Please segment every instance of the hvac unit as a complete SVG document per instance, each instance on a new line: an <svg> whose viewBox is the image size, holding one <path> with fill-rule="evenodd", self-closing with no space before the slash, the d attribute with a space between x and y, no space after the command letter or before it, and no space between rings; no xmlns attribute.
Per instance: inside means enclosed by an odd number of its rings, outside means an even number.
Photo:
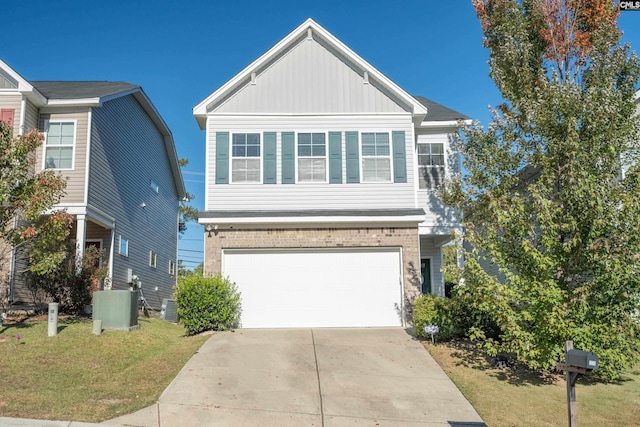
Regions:
<svg viewBox="0 0 640 427"><path fill-rule="evenodd" d="M178 322L177 308L176 299L166 299L166 298L162 300L160 316L161 319L174 323Z"/></svg>

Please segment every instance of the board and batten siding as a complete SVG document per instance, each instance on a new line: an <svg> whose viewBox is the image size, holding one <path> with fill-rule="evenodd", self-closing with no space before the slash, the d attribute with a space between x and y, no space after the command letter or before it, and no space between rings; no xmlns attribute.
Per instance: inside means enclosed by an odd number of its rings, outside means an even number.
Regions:
<svg viewBox="0 0 640 427"><path fill-rule="evenodd" d="M426 219L424 225L430 225L428 226L449 224L450 225L458 225L460 221L454 209L445 205L435 191L426 189L419 189L418 183L416 183L418 207L424 209L426 214ZM460 172L460 163L458 154L452 150L450 142L450 134L445 130L430 130L418 129L416 132L416 143L444 143L445 155L445 173L448 178ZM417 168L416 173L416 180L419 171L417 161L417 154L416 153L415 167ZM412 152L417 153L417 144Z"/></svg>
<svg viewBox="0 0 640 427"><path fill-rule="evenodd" d="M313 39L303 38L282 56L278 58L266 68L257 72L254 81L246 80L245 85L211 111L222 114L235 113L281 113L285 114L358 113L377 113L406 112L399 104L375 86L374 82L367 83L363 73L357 72L340 57L319 42Z"/></svg>
<svg viewBox="0 0 640 427"><path fill-rule="evenodd" d="M410 113L381 115L325 115L303 116L209 116L208 121L207 191L204 209L219 210L276 210L321 209L415 208L414 177L414 163L412 156L414 149L413 127ZM260 133L262 145L265 132L276 132L276 184L247 184L243 183L216 184L216 137L218 132L229 132L229 142L233 133ZM324 132L327 136L327 155L329 155L329 132L342 132L342 184L330 183L329 176L326 183L308 183L282 184L282 132ZM405 135L406 171L407 183L394 183L393 170L390 183L347 183L345 147L345 133L350 131L367 132L388 132L391 150L393 131L402 131Z"/></svg>
<svg viewBox="0 0 640 427"><path fill-rule="evenodd" d="M22 106L22 95L0 95L0 110L14 110L13 119L13 135L16 136L20 134L20 117Z"/></svg>
<svg viewBox="0 0 640 427"><path fill-rule="evenodd" d="M159 309L163 298L171 298L176 277L169 274L169 262L177 263L177 224L179 200L163 138L154 124L132 95L106 101L102 106L92 110L92 133L90 157L91 164L89 181L88 204L116 218L113 264L113 284L116 289L128 288L126 281L128 268L132 268L141 281L144 294L151 306ZM118 254L119 236L129 240L129 256ZM157 254L156 269L149 266L150 250ZM151 188L151 181L158 185L157 193Z"/></svg>
<svg viewBox="0 0 640 427"><path fill-rule="evenodd" d="M60 204L73 203L85 203L85 197L86 157L88 122L88 109L63 112L49 112L40 114L38 127L41 132L45 132L45 121L75 121L75 141L74 150L73 169L67 170L59 170L62 176L67 177L66 193L62 198ZM35 168L37 172L43 171L43 149L45 141L43 141L43 145L37 149L36 162Z"/></svg>

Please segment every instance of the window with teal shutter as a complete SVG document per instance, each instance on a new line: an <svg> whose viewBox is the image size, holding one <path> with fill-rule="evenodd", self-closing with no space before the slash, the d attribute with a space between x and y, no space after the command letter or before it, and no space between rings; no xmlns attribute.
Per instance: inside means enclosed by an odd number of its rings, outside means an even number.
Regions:
<svg viewBox="0 0 640 427"><path fill-rule="evenodd" d="M392 131L393 155L393 160L394 182L397 183L407 183L406 158L406 148L405 131Z"/></svg>
<svg viewBox="0 0 640 427"><path fill-rule="evenodd" d="M330 173L329 182L333 184L335 183L340 184L342 183L342 136L341 132L329 132L329 165Z"/></svg>
<svg viewBox="0 0 640 427"><path fill-rule="evenodd" d="M295 136L294 132L282 132L282 184L295 184Z"/></svg>
<svg viewBox="0 0 640 427"><path fill-rule="evenodd" d="M218 184L229 184L229 132L216 132L216 160L215 183Z"/></svg>
<svg viewBox="0 0 640 427"><path fill-rule="evenodd" d="M358 131L349 131L345 132L346 150L346 175L347 173L346 182L349 183L360 183L359 164L359 148Z"/></svg>
<svg viewBox="0 0 640 427"><path fill-rule="evenodd" d="M276 154L276 132L265 132L263 136L263 184L276 184L276 167L277 163Z"/></svg>

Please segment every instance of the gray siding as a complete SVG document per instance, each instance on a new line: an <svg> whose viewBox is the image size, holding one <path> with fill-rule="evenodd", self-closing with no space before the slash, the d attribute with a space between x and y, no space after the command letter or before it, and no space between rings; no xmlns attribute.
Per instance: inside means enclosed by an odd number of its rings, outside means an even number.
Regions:
<svg viewBox="0 0 640 427"><path fill-rule="evenodd" d="M168 298L172 293L176 278L169 275L169 261L176 261L177 245L177 233L178 197L162 137L151 120L131 95L106 102L102 107L94 109L92 114L91 165L89 181L88 204L116 218L113 266L113 283L115 288L126 288L127 269L132 268L141 280L145 295L154 308L160 308L162 298ZM119 235L129 240L129 256L118 255ZM149 253L152 249L157 255L157 268L149 267ZM150 185L152 179L159 187L159 193L154 192ZM159 291L153 290L158 285Z"/></svg>
<svg viewBox="0 0 640 427"><path fill-rule="evenodd" d="M372 83L365 83L363 74L357 72L343 61L337 55L315 40L305 38L264 70L258 72L254 84L249 81L231 97L215 109L215 113L288 113L292 114L311 113L370 113L401 112L406 111Z"/></svg>
<svg viewBox="0 0 640 427"><path fill-rule="evenodd" d="M443 260L441 247L435 247L433 239L425 238L420 238L420 255L421 259L426 258L431 258L432 282L432 293L442 296L444 296L444 276L442 269Z"/></svg>
<svg viewBox="0 0 640 427"><path fill-rule="evenodd" d="M209 139L207 146L208 153L206 209L217 210L276 210L299 209L352 209L375 208L415 208L413 145L413 128L410 113L385 115L303 116L248 116L210 117L208 121ZM216 132L277 132L277 151L276 184L215 184L215 173L216 161L215 145ZM343 184L319 183L299 183L291 185L282 184L282 156L281 133L286 131L299 132L319 132L342 131L343 149ZM390 139L392 131L405 131L408 183L368 183L346 184L346 165L344 147L344 131L377 132L389 132Z"/></svg>
<svg viewBox="0 0 640 427"><path fill-rule="evenodd" d="M84 109L75 111L63 112L40 113L38 128L44 132L46 120L73 120L76 122L75 137L74 160L73 170L61 170L60 173L67 178L66 194L60 201L61 204L74 203L85 203L85 180L87 139L88 123L88 110ZM42 146L37 150L36 159L36 172L41 172L43 165L43 148Z"/></svg>

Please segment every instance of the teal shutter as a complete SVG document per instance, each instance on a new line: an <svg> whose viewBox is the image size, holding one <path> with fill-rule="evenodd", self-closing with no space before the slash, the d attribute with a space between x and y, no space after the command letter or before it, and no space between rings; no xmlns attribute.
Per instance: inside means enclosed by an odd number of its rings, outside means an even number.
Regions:
<svg viewBox="0 0 640 427"><path fill-rule="evenodd" d="M276 184L276 170L277 162L276 155L276 132L264 132L263 137L263 184Z"/></svg>
<svg viewBox="0 0 640 427"><path fill-rule="evenodd" d="M394 183L407 183L406 157L406 149L405 131L392 131L393 157L394 179Z"/></svg>
<svg viewBox="0 0 640 427"><path fill-rule="evenodd" d="M341 132L329 132L329 182L332 183L342 184L342 136Z"/></svg>
<svg viewBox="0 0 640 427"><path fill-rule="evenodd" d="M294 132L282 132L282 184L295 184L295 137Z"/></svg>
<svg viewBox="0 0 640 427"><path fill-rule="evenodd" d="M216 161L215 184L229 184L229 132L216 132Z"/></svg>
<svg viewBox="0 0 640 427"><path fill-rule="evenodd" d="M358 132L352 131L350 132L345 132L346 150L346 170L347 178L346 176L347 183L360 183L359 168L359 145Z"/></svg>

